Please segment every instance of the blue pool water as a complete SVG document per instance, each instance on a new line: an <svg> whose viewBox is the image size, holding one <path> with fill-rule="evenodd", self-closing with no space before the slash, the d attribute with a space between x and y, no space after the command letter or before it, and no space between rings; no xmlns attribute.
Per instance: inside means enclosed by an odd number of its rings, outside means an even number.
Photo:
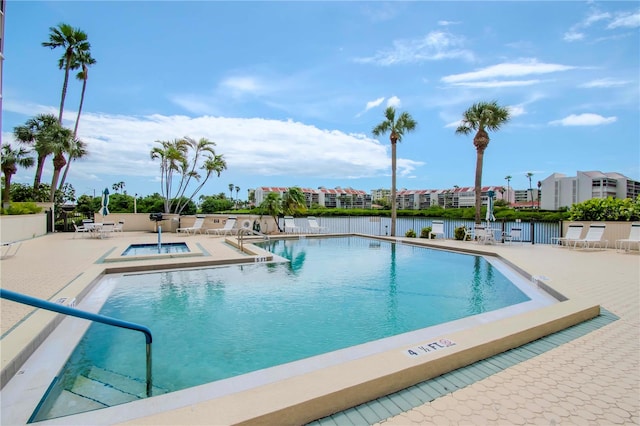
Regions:
<svg viewBox="0 0 640 426"><path fill-rule="evenodd" d="M172 243L152 244L131 244L122 254L122 256L149 255L156 254L183 253L190 252L190 251L186 243Z"/></svg>
<svg viewBox="0 0 640 426"><path fill-rule="evenodd" d="M125 275L109 280L113 290L99 313L150 327L153 333L153 383L165 393L210 382L486 312L528 301L529 297L513 284L495 267L482 257L355 237L332 238L270 241L263 244L264 248L291 261L284 263L261 263L246 265ZM145 378L144 337L139 333L93 323L71 357L60 376L59 386L71 391L78 375L86 374L93 366L138 380Z"/></svg>

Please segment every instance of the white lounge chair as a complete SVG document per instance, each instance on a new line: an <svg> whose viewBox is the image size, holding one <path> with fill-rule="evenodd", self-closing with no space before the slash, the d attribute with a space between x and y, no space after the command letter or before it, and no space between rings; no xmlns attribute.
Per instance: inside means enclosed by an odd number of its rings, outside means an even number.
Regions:
<svg viewBox="0 0 640 426"><path fill-rule="evenodd" d="M594 224L590 225L585 238L573 240L573 246L575 249L578 245L582 245L582 248L594 248L597 246L602 249L602 243L606 243L604 247L606 249L608 245L608 241L603 239L604 232L606 228L606 224Z"/></svg>
<svg viewBox="0 0 640 426"><path fill-rule="evenodd" d="M202 232L202 227L204 222L204 218L200 217L197 217L193 225L194 226L189 227L177 228L176 231L178 233L185 233L188 235Z"/></svg>
<svg viewBox="0 0 640 426"><path fill-rule="evenodd" d="M503 233L503 238L505 242L510 244L514 242L515 241L519 242L523 245L522 234L522 229L520 228L511 228L511 229L508 233L506 232Z"/></svg>
<svg viewBox="0 0 640 426"><path fill-rule="evenodd" d="M122 220L121 220L114 226L113 231L114 232L123 232L124 221Z"/></svg>
<svg viewBox="0 0 640 426"><path fill-rule="evenodd" d="M284 223L285 233L298 233L302 230L296 225L295 224L295 219L291 216L285 216L284 219Z"/></svg>
<svg viewBox="0 0 640 426"><path fill-rule="evenodd" d="M0 255L0 259L4 259L15 256L20 248L21 246L21 242L8 242L6 243L2 243L1 245L2 251Z"/></svg>
<svg viewBox="0 0 640 426"><path fill-rule="evenodd" d="M445 239L444 225L444 221L437 220L433 220L435 221L432 221L432 229L429 233L429 239L431 239L434 235L436 239L438 235L442 235L442 238Z"/></svg>
<svg viewBox="0 0 640 426"><path fill-rule="evenodd" d="M328 228L324 226L320 226L317 221L316 217L312 216L308 216L310 217L307 217L308 224L308 228L310 233L318 233L327 232Z"/></svg>
<svg viewBox="0 0 640 426"><path fill-rule="evenodd" d="M493 229L482 226L478 226L474 228L474 237L479 244L491 244L495 242L495 238Z"/></svg>
<svg viewBox="0 0 640 426"><path fill-rule="evenodd" d="M551 240L552 244L562 247L564 245L573 244L575 240L580 239L582 232L583 228L583 224L570 224L564 237L552 237Z"/></svg>
<svg viewBox="0 0 640 426"><path fill-rule="evenodd" d="M637 244L640 251L640 222L636 222L631 224L631 229L628 238L616 240L615 245L616 250L618 251L622 250L626 251L630 251L632 244Z"/></svg>
<svg viewBox="0 0 640 426"><path fill-rule="evenodd" d="M206 234L219 235L223 236L226 235L233 235L238 231L235 229L236 221L237 221L236 217L229 217L224 224L223 228L212 228L206 230Z"/></svg>
<svg viewBox="0 0 640 426"><path fill-rule="evenodd" d="M85 234L91 231L90 230L90 229L84 226L79 226L74 223L73 225L75 230L74 232L74 236L73 238L75 239L76 234Z"/></svg>

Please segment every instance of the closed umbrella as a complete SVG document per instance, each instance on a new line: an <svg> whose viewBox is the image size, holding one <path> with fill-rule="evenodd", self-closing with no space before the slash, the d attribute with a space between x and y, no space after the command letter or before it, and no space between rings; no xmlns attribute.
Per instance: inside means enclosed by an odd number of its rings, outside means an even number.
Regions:
<svg viewBox="0 0 640 426"><path fill-rule="evenodd" d="M108 207L109 201L109 193L108 188L105 188L105 189L102 194L101 211L102 216L107 216L109 213Z"/></svg>
<svg viewBox="0 0 640 426"><path fill-rule="evenodd" d="M494 221L495 221L494 210L494 202L493 198L495 193L493 192L495 191L488 191L487 196L488 194L488 201L487 206L486 217L485 218L487 222Z"/></svg>

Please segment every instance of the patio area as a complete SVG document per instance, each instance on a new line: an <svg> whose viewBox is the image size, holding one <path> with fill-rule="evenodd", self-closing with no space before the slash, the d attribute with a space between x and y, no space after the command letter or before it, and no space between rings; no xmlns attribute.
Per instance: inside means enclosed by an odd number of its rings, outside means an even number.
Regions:
<svg viewBox="0 0 640 426"><path fill-rule="evenodd" d="M412 242L447 248L495 253L568 298L579 298L599 305L619 317L617 321L536 357L529 359L461 389L386 420L383 424L640 424L640 256L638 252L620 253L613 250L572 250L544 245L497 244L488 246L463 241L408 239ZM185 242L197 247L202 256L113 261L114 254L124 245L154 242L157 236L148 232L124 232L102 239L76 238L70 233L58 233L24 241L18 254L0 262L1 284L3 288L51 301L78 294L105 271L145 270L160 262L172 267L199 266L247 261L248 257L224 242L224 238L208 235L163 234L163 242ZM31 307L4 300L0 303L1 312L3 385L8 378L4 371L13 356L32 343L28 338L18 338L26 321L37 315ZM168 412L149 413L134 420L130 424L211 424L213 411L205 401Z"/></svg>

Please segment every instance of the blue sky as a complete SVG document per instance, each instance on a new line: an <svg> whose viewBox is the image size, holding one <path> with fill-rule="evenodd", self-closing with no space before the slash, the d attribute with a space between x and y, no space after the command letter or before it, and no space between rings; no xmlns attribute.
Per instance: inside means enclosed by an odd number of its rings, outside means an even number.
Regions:
<svg viewBox="0 0 640 426"><path fill-rule="evenodd" d="M89 156L72 164L68 179L78 194L91 194L122 180L128 193L145 195L160 191L159 164L148 155L157 140L171 140L184 136L211 139L228 162L228 170L208 181L201 194L227 193L230 182L240 187L240 198L246 198L247 189L261 186L348 187L365 190L391 187L389 137L374 138L371 132L388 104L411 114L419 126L398 145L398 189L433 189L473 185L476 155L471 136L454 135L462 113L475 102L496 100L511 110L512 120L493 135L485 155L483 185L506 185L505 176L512 175L511 187L528 188L527 171L538 181L556 172L574 176L577 170L616 171L640 181L640 8L637 2L499 2L211 2L125 2L9 1L6 6L2 133L3 143L12 141L12 129L38 113L57 113L64 73L56 67L62 52L42 47L51 27L63 22L86 31L97 63L91 68L78 136L88 144ZM73 128L82 83L70 80L63 124ZM12 182L32 183L35 169L20 170ZM42 181L49 182L53 168L49 158Z"/></svg>

